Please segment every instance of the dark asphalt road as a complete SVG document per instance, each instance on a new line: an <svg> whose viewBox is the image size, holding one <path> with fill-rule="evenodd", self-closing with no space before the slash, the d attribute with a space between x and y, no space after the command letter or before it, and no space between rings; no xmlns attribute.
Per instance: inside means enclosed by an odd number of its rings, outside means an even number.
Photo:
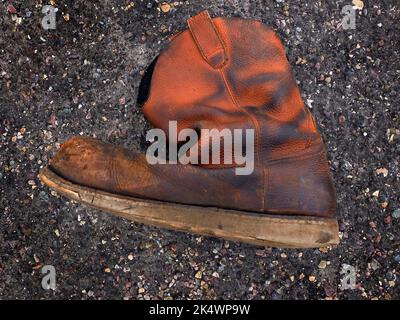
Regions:
<svg viewBox="0 0 400 320"><path fill-rule="evenodd" d="M41 1L12 1L16 14L7 1L0 1L0 299L39 299L187 299L239 298L249 299L399 299L400 251L400 100L399 95L400 3L396 1L364 1L364 9L356 11L356 29L343 30L341 9L352 1L280 1L186 1L171 3L172 7L160 11L160 4L153 1L94 1L53 1L58 9L55 30L44 30L41 25ZM310 106L327 146L329 159L337 189L341 244L333 248L318 250L283 250L258 247L159 229L129 222L85 207L52 193L38 181L37 174L63 141L74 135L89 135L137 150L143 150L145 129L150 128L135 103L141 73L167 42L168 37L184 28L186 18L206 8L214 16L237 16L260 19L277 31L284 43L305 101ZM41 288L41 267L52 264L56 270L56 289L47 291ZM355 288L342 291L340 271L349 264L355 271Z"/></svg>

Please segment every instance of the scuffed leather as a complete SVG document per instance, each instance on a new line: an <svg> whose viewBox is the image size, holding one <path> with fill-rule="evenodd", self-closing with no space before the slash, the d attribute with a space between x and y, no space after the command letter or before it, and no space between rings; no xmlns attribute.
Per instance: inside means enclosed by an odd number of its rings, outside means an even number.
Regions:
<svg viewBox="0 0 400 320"><path fill-rule="evenodd" d="M83 185L113 193L179 203L207 206L213 206L241 210L262 211L262 186L261 171L255 170L251 176L236 176L233 168L209 169L194 165L166 164L149 165L147 161L145 155L136 153L129 150L104 143L98 140L86 137L74 137L63 144L61 149L52 160L51 167L53 171L70 181Z"/></svg>

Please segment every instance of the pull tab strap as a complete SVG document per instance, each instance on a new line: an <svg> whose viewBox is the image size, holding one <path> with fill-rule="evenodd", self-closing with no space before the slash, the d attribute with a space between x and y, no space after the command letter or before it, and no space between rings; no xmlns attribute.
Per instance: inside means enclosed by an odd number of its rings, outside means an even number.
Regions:
<svg viewBox="0 0 400 320"><path fill-rule="evenodd" d="M207 10L202 12L195 16L188 19L187 23L192 36L201 54L208 64L210 64L214 69L218 69L224 66L227 60L225 48L220 35L217 30Z"/></svg>

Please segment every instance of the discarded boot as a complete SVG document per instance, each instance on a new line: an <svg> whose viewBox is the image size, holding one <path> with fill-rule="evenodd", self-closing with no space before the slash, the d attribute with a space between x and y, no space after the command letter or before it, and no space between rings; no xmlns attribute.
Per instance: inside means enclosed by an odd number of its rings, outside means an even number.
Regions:
<svg viewBox="0 0 400 320"><path fill-rule="evenodd" d="M335 192L330 175L324 146L311 114L304 105L281 43L273 31L258 21L235 18L210 18L206 11L188 20L188 29L175 36L168 46L148 68L140 86L138 102L149 121L157 128L163 129L168 134L168 121L177 121L178 131L190 127L198 132L202 129L255 129L254 171L248 175L235 174L236 165L149 164L144 154L140 154L90 138L76 137L65 142L48 167L40 173L41 180L56 191L78 201L132 220L174 229L262 245L285 247L320 247L338 243L338 224L335 216L336 206Z"/></svg>

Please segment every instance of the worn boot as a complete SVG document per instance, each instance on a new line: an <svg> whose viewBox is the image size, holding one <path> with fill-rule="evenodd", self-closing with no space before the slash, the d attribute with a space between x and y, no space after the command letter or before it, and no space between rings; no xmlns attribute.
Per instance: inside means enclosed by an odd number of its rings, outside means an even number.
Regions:
<svg viewBox="0 0 400 320"><path fill-rule="evenodd" d="M320 247L338 243L338 226L335 214L336 199L323 144L312 116L302 100L281 42L273 31L258 21L235 18L211 18L206 11L188 20L188 29L174 36L168 46L148 68L140 86L138 102L147 118L154 126L165 131L168 139L169 121L177 121L177 130L192 128L201 134L202 129L253 129L255 138L254 147L254 169L251 174L239 175L236 170L240 165L236 163L215 165L199 164L150 164L146 156L90 138L76 137L65 142L48 167L39 174L44 183L70 198L132 220L174 229L226 238L255 244L286 247ZM197 147L201 156L204 141L201 136Z"/></svg>

